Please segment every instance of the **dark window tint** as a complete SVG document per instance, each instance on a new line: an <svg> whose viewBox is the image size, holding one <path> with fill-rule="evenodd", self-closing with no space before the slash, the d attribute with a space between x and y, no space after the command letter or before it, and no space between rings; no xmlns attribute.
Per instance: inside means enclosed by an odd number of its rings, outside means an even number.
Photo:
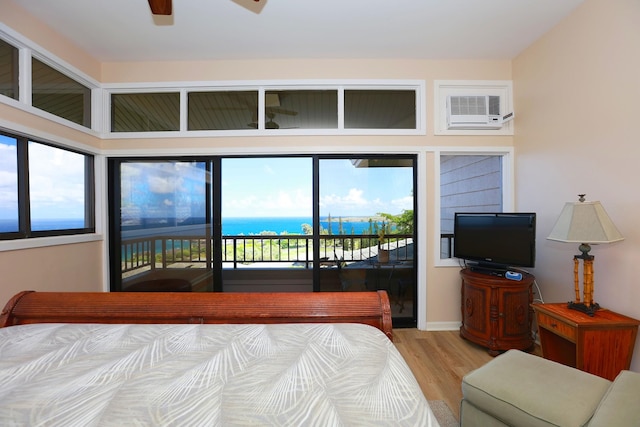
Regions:
<svg viewBox="0 0 640 427"><path fill-rule="evenodd" d="M83 126L91 127L91 90L78 82L36 59L32 57L32 105L35 107Z"/></svg>
<svg viewBox="0 0 640 427"><path fill-rule="evenodd" d="M168 93L147 93L125 94L113 94L111 98L111 132L138 132L161 131L178 131L180 127L180 94L176 92Z"/></svg>

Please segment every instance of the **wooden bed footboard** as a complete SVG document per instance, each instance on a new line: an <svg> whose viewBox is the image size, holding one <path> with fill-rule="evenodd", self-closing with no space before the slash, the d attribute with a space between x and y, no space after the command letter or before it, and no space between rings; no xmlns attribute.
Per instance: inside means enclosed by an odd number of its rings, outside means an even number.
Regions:
<svg viewBox="0 0 640 427"><path fill-rule="evenodd" d="M233 323L239 324L260 323L361 323L377 327L392 340L392 328L390 304L386 291L366 292L299 292L271 293L197 293L159 292L46 292L24 291L17 294L8 301L0 316L0 327L36 323L196 323L210 324Z"/></svg>

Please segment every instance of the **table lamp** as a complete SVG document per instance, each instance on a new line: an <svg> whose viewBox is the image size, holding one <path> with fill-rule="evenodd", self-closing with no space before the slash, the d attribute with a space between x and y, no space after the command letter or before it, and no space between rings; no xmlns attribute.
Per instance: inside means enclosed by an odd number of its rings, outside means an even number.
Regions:
<svg viewBox="0 0 640 427"><path fill-rule="evenodd" d="M593 300L594 287L593 280L593 264L594 256L589 254L591 248L590 244L612 243L624 239L609 217L599 201L585 201L585 194L579 194L579 202L567 202L547 239L561 242L580 243L579 249L582 254L574 256L574 275L575 301L567 303L569 308L581 311L591 316L601 307ZM583 260L583 300L580 297L579 274L579 260Z"/></svg>

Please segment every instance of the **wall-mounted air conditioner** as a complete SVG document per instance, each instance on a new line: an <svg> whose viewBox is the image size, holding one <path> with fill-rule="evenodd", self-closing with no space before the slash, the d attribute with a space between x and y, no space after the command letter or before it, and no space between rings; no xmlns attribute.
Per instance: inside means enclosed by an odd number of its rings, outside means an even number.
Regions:
<svg viewBox="0 0 640 427"><path fill-rule="evenodd" d="M500 96L486 95L462 96L452 95L447 97L447 128L451 130L498 129L502 128L503 124L514 118L513 112L503 115L500 112Z"/></svg>

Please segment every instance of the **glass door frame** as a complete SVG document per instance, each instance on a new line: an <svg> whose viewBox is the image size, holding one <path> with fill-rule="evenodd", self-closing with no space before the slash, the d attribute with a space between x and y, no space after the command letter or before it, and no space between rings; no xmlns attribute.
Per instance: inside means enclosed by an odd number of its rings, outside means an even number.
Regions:
<svg viewBox="0 0 640 427"><path fill-rule="evenodd" d="M417 320L418 291L417 286L417 261L419 256L417 240L418 230L418 201L416 195L418 188L418 156L414 154L295 154L291 155L253 155L249 156L231 155L181 156L135 157L119 157L107 158L108 184L107 192L109 202L108 211L109 233L108 251L109 255L110 289L116 291L122 291L122 269L117 261L120 257L122 239L120 227L121 190L119 166L127 162L180 162L204 162L210 181L206 181L206 203L207 207L206 220L211 226L212 248L211 267L214 293L224 291L222 247L223 238L222 231L222 162L224 158L275 157L309 157L312 161L312 230L313 254L312 271L313 291L321 291L320 272L320 232L321 228L320 215L320 161L330 159L379 159L383 158L411 160L413 183L413 244L412 292L413 298L412 317L400 318L399 324L394 318L394 326L415 327Z"/></svg>

